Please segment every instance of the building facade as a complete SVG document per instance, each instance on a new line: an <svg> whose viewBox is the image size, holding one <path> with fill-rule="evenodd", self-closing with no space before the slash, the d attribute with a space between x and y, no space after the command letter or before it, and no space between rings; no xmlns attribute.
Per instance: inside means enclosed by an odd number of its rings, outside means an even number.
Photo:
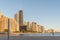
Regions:
<svg viewBox="0 0 60 40"><path fill-rule="evenodd" d="M20 31L21 28L19 27L23 26L23 10L19 10L19 12L15 14L15 19L18 24L19 28Z"/></svg>
<svg viewBox="0 0 60 40"><path fill-rule="evenodd" d="M0 12L0 32L5 32L6 29L8 29L8 17L7 17L3 15L2 16L2 12Z"/></svg>
<svg viewBox="0 0 60 40"><path fill-rule="evenodd" d="M27 26L27 31L30 32L31 30L31 23L29 22L25 22L22 24Z"/></svg>
<svg viewBox="0 0 60 40"><path fill-rule="evenodd" d="M23 10L20 10L19 13L19 29L20 31L20 26L23 26Z"/></svg>
<svg viewBox="0 0 60 40"><path fill-rule="evenodd" d="M2 12L0 12L0 32L7 32L8 30L8 17L3 15L2 16ZM9 23L10 27L10 32L14 32L19 30L17 30L18 26L17 28L17 23L14 23L17 21L15 19L9 18L10 20L10 25Z"/></svg>
<svg viewBox="0 0 60 40"><path fill-rule="evenodd" d="M36 32L37 30L36 31L37 23L36 22L32 22L31 26L31 30L32 32Z"/></svg>
<svg viewBox="0 0 60 40"><path fill-rule="evenodd" d="M19 13L19 26L23 26L23 10L20 10Z"/></svg>

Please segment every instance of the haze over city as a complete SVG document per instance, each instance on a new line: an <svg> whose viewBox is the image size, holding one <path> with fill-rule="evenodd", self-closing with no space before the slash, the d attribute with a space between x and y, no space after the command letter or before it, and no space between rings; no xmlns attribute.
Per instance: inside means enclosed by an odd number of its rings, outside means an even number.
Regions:
<svg viewBox="0 0 60 40"><path fill-rule="evenodd" d="M60 31L60 23L59 25L60 21L60 0L43 0L45 1L41 0L25 0L27 1L23 0L0 0L0 11L2 11L4 15L10 17L10 18L14 18L14 15L17 11L18 13L18 9L19 11L21 7L22 8L24 15L24 21L36 22L40 25L46 26L44 27L47 28L52 28L56 30Z"/></svg>

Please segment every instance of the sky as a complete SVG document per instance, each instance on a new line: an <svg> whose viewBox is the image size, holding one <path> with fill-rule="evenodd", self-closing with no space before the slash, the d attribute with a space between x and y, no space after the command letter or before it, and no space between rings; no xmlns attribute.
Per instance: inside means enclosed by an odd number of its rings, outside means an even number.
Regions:
<svg viewBox="0 0 60 40"><path fill-rule="evenodd" d="M50 28L60 31L60 0L0 0L0 11L2 11L3 15L6 16L11 17L9 18L14 18L14 14L17 13L22 7L24 17L24 21L37 22L37 24L42 25L46 28L49 29Z"/></svg>

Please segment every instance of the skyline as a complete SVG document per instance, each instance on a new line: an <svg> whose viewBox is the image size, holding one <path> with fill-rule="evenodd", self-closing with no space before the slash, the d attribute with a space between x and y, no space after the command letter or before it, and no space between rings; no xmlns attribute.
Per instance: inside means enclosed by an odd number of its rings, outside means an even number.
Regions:
<svg viewBox="0 0 60 40"><path fill-rule="evenodd" d="M56 1L58 0L52 0L54 1L51 0L47 1L49 0L44 1L46 0L25 0L27 1L23 0L4 0L6 1L2 0L3 1L0 0L0 9L3 13L4 15L9 17L14 18L14 15L17 11L18 13L18 9L19 11L21 7L23 9L24 21L32 21L30 22L34 21L41 25L45 26L47 28L53 28L60 31L59 27L60 29L59 25L60 27L59 23L60 21L58 20L60 20L59 16L60 18L60 13L59 15L60 11L59 13L60 8L58 7L60 7L59 3L60 5L60 0Z"/></svg>

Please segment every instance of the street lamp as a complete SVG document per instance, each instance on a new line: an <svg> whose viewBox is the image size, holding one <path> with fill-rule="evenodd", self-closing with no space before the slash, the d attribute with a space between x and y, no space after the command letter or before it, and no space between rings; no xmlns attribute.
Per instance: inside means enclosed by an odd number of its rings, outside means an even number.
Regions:
<svg viewBox="0 0 60 40"><path fill-rule="evenodd" d="M8 39L7 40L11 39L9 38L10 30L10 19L8 17Z"/></svg>

